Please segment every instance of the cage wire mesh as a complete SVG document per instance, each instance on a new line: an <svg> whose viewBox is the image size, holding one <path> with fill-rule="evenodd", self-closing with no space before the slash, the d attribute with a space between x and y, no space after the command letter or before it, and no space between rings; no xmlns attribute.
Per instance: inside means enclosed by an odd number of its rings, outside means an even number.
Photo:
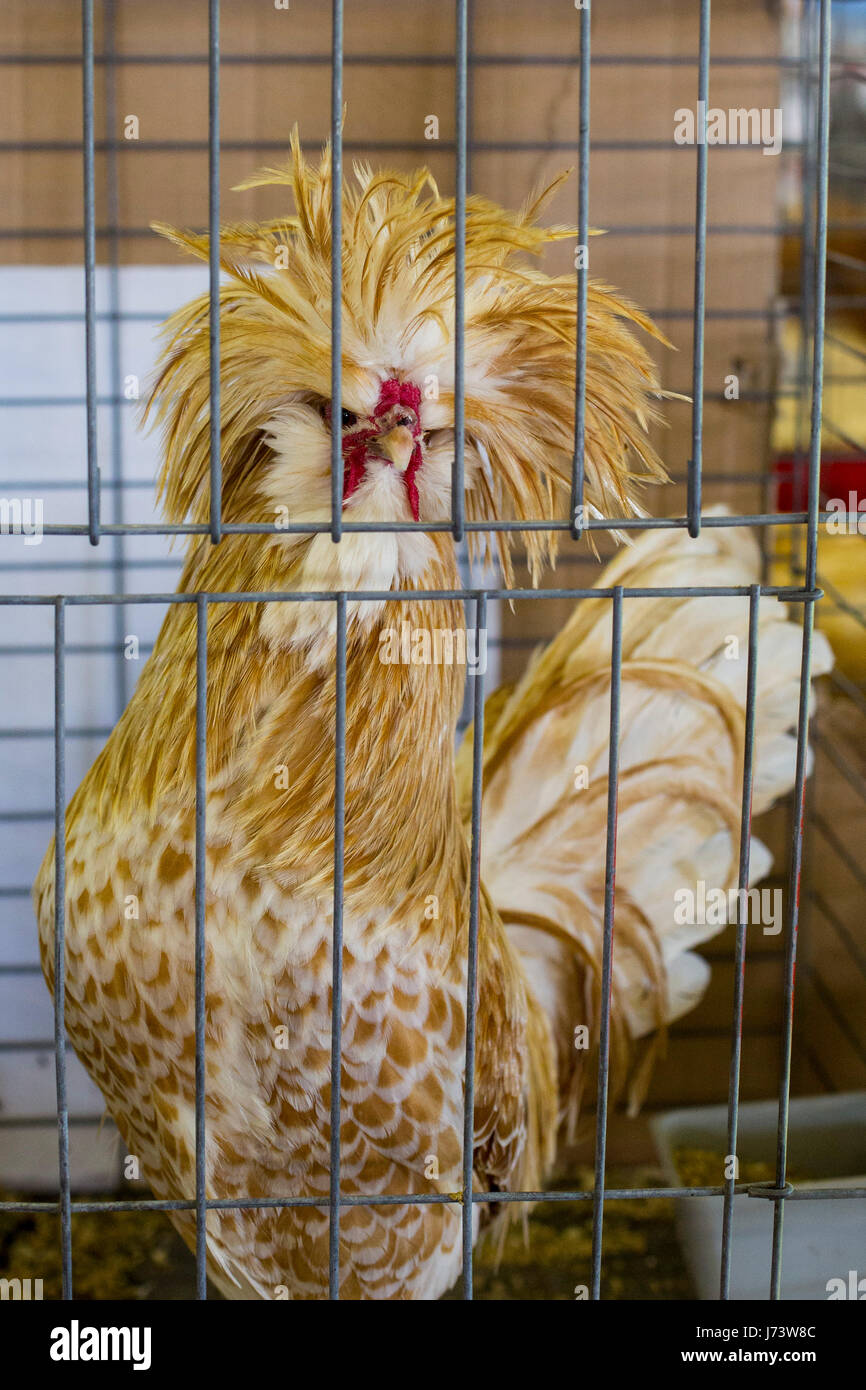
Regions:
<svg viewBox="0 0 866 1390"><path fill-rule="evenodd" d="M462 1190L409 1198L461 1209L464 1298L473 1298L474 1209L491 1194L472 1190L484 698L499 676L518 672L550 613L589 595L609 601L612 625L600 1032L591 1187L497 1194L497 1203L585 1203L592 1213L587 1295L600 1298L608 1204L658 1198L724 1204L717 1278L721 1298L730 1296L734 1206L746 1195L773 1208L765 1289L781 1297L784 1215L793 1203L866 1199L866 1185L791 1183L788 1138L792 1087L833 1092L864 1086L866 1048L854 1016L866 989L866 956L858 930L866 879L848 827L862 826L866 773L854 742L866 711L862 658L836 663L833 700L814 717L815 783L807 786L807 729L813 626L819 621L861 653L865 594L835 565L832 530L845 529L847 564L863 567L858 525L864 443L848 423L847 405L866 380L862 245L863 7L824 0L773 6L716 4L712 21L739 46L716 47L708 0L668 7L682 40L639 55L624 44L623 11L608 22L576 6L567 51L545 6L527 50L533 7L454 3L447 18L424 13L414 48L370 52L363 7L333 1L327 44L323 15L253 17L247 3L185 5L176 51L169 30L146 42L123 0L82 0L80 47L56 7L43 37L21 20L0 63L23 108L56 83L64 121L77 109L70 82L80 83L82 130L62 134L50 121L16 127L0 153L27 180L60 158L64 185L83 154L82 223L52 221L50 199L16 196L1 235L9 254L4 268L4 497L45 499L39 535L7 505L3 595L8 777L4 798L3 996L4 1185L24 1192L0 1203L4 1222L25 1214L57 1215L64 1299L75 1298L72 1214L186 1210L196 1221L196 1296L207 1297L207 1210L312 1204L318 1199L206 1197L205 882L207 611L222 604L313 601L336 611L336 679L331 1074L340 1074L348 601L414 600L418 593L172 593L180 566L168 543L187 534L330 533L443 530L462 548L465 587L438 596L466 600L468 623L491 636L491 670L469 682L463 724L474 724ZM778 1094L772 1181L612 1187L608 1184L609 1084L623 610L634 597L683 593L713 601L735 595L750 609L739 889L748 888L759 598L773 595L800 612L803 632L795 779L786 828L776 819L787 906L781 950L766 953L779 992L780 1016L744 1033L747 920L706 957L729 971L728 1021L679 1030L694 1045L723 1042L728 1066L726 1154L737 1153L742 1071L749 1041L766 1043L773 1070L758 1092ZM341 412L341 184L344 161L356 154L389 162L436 158L455 192L455 406L450 522L352 523L344 520L340 434L332 432L332 519L321 524L228 523L221 514L219 243L227 171L284 155L295 115L309 147L328 132L334 152L331 399L335 419ZM507 589L465 555L466 535L529 525L467 520L464 508L464 344L466 197L512 166L524 192L549 160L577 163L577 245L586 246L595 219L611 244L687 246L692 265L692 302L650 304L650 314L686 348L673 385L690 396L687 457L666 456L681 513L626 521L592 514L585 504L587 269L578 259L574 445L570 517L534 523L564 536L556 587ZM76 1196L69 1135L80 1145L79 1187L105 1181L97 1095L67 1050L64 1015L66 800L126 705L134 684L128 632L136 630L136 655L148 655L161 617L172 604L191 604L196 616L195 1013L195 1196L181 1201ZM132 191L135 160L170 161L206 172L210 313L210 514L207 523L164 524L151 511L153 456L133 431L137 378L154 325L203 282L197 270L154 271ZM786 126L780 158L783 212L752 218L748 178L709 213L715 175L736 147L676 146L670 132L645 137L632 118L665 98L670 80L706 113L714 86L745 72L779 85ZM762 584L682 589L592 589L596 564L587 535L606 553L609 531L678 528L693 536L717 526L753 527L762 541ZM351 136L358 89L400 69L430 83L431 102L453 137ZM672 220L657 199L612 200L620 220L593 214L593 169L608 156L606 187L660 151L696 175L688 208L678 196ZM124 129L138 85L176 79L207 95L207 135L154 138ZM27 993L41 988L29 905L31 871L52 823L56 839L54 1038ZM739 246L783 247L782 291L759 284L753 302L715 304L706 289L715 249L728 268ZM341 1193L340 1087L331 1095L329 1229L329 1297L340 1297L340 1216L349 1205L406 1205L404 1194L365 1198ZM570 135L555 118L521 136L501 114L526 74L555 85ZM736 408L711 352L714 327L733 324L758 337L751 362L732 361ZM595 136L590 112L607 84L638 88L643 108L625 103L627 134ZM43 1094L53 1054L60 1171L48 1172L47 1110L28 1108L28 1094ZM282 98L271 138L238 114L256 83ZM728 447L718 410L750 409L765 449ZM726 516L706 511L704 490L735 501ZM49 1200L28 1195L27 1175L57 1189ZM838 191L847 215L828 218L828 185ZM665 294L665 265L649 262L656 291ZM86 474L72 442L84 421ZM491 133L485 102L505 128ZM226 125L225 84L237 130ZM53 745L53 807L46 776ZM758 159L760 178L777 163ZM233 45L220 47L227 19Z"/></svg>

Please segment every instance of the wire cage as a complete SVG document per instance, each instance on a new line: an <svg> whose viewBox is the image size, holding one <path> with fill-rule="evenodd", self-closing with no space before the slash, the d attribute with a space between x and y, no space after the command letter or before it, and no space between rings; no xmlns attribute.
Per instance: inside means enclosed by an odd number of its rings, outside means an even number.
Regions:
<svg viewBox="0 0 866 1390"><path fill-rule="evenodd" d="M497 1193L498 1203L584 1202L592 1212L588 1297L601 1298L608 1204L654 1198L723 1203L718 1296L730 1296L734 1207L745 1195L772 1206L774 1228L765 1271L768 1297L782 1296L784 1214L791 1203L866 1198L866 1187L792 1183L787 1146L792 1089L835 1091L864 1086L866 1047L852 1014L866 992L866 955L856 927L866 880L847 826L862 823L866 773L850 743L866 709L858 661L833 672L834 702L807 730L813 629L825 613L861 643L866 611L841 578L823 574L827 533L843 525L858 546L857 478L866 447L827 409L831 391L859 390L866 379L866 353L847 328L863 311L862 260L845 241L862 233L862 158L831 141L835 118L862 93L862 41L846 22L857 6L833 0L793 0L777 8L731 0L713 8L739 26L743 49L716 48L709 0L670 5L686 38L642 55L628 49L619 10L609 23L575 3L568 51L543 6L534 48L525 48L533 7L457 0L432 31L404 6L416 43L371 53L355 7L336 0L301 30L257 28L243 1L198 0L184 7L178 39L143 48L124 0L82 0L80 36L57 45L67 15L38 38L23 20L0 61L24 111L54 81L68 122L80 88L81 131L13 123L1 157L37 180L47 156L63 160L62 184L84 156L78 220L56 221L42 196L18 197L0 235L10 254L1 275L13 307L0 315L8 380L18 381L15 342L38 355L48 389L3 393L9 447L0 492L45 495L44 548L25 549L9 506L3 646L7 674L26 661L25 689L53 689L53 717L1 731L41 773L25 784L12 760L1 816L8 835L0 981L6 1000L39 976L23 865L53 824L56 842L54 1039L13 1020L0 1045L9 1067L55 1059L57 1197L3 1199L0 1216L57 1215L64 1299L74 1299L73 1214L186 1209L196 1219L196 1297L207 1298L207 1210L315 1204L317 1199L206 1197L205 923L208 612L215 605L270 602L331 604L336 614L336 680L331 1075L341 1074L348 601L416 600L419 592L175 593L174 537L290 533L441 530L462 547L471 533L532 529L526 522L471 522L464 513L464 315L466 195L515 165L517 181L542 161L576 162L577 245L589 244L596 162L609 158L605 188L659 152L677 164L674 218L628 197L597 213L612 246L670 246L691 264L691 301L649 309L685 350L674 385L692 399L678 408L688 458L668 458L679 514L627 520L591 515L585 505L584 443L588 268L578 260L574 443L570 516L531 524L564 538L557 586L505 588L464 557L465 588L426 596L466 601L468 622L494 634L497 671L518 670L542 625L582 597L609 601L612 626L601 1015L591 1188ZM780 1017L764 1025L778 1099L774 1179L704 1186L609 1186L609 1078L623 611L633 598L680 594L713 600L738 596L749 609L748 672L738 888L748 889L760 598L773 596L801 613L802 642L795 784L785 821L776 816L788 901L780 949L770 954ZM322 523L228 523L221 514L219 243L227 172L284 149L296 111L292 88L299 85L327 127L303 132L311 148L327 133L333 145L332 412L341 411L341 195L344 163L352 154L438 160L455 193L455 420L450 522L344 522L340 434L332 434L332 519ZM145 655L153 622L175 603L196 609L195 999L195 1196L183 1201L79 1197L70 1164L70 1133L95 1122L90 1095L70 1086L64 1013L66 797L121 713L133 689L125 636L134 611ZM134 440L127 367L170 303L153 306L150 282L133 280L149 235L131 195L134 160L183 161L207 192L197 220L210 231L210 520L166 525L151 512L152 460ZM764 79L797 132L780 149L786 208L761 222L730 180L722 204L713 204L713 170L738 155L733 147L675 146L662 79L690 92L705 120L713 85L745 73ZM451 1203L462 1210L464 1299L473 1298L473 1208L490 1194L473 1191L473 1120L485 677L470 681L463 726L474 726L462 1183L457 1193L361 1198L341 1192L340 1087L331 1101L329 1217L330 1298L340 1297L340 1215L348 1204ZM762 543L763 582L749 586L676 589L594 589L590 535L604 554L611 530L754 528ZM383 81L401 70L430 85L431 101L454 133L448 138L352 136L353 103L364 82ZM123 102L142 81L186 81L207 98L207 134L125 138ZM738 1151L748 927L744 917L710 958L730 968L729 1021L710 1028L727 1055L727 1154ZM742 456L726 424L713 331L731 323L751 334L757 368L738 372L741 400L766 448ZM716 247L724 276L745 245L783 247L783 281L738 304L708 292ZM530 68L533 82L562 83L558 118L520 134L502 115ZM0 1123L32 1169L44 1160L45 1118L8 1108ZM616 135L594 133L595 100L607 82L640 89L642 108L626 104ZM271 138L239 122L240 103L258 81L285 102ZM664 104L665 132L647 137L635 119L655 101ZM856 213L832 220L827 197L834 178ZM789 445L772 446L769 428L788 410ZM81 283L56 277L83 244ZM51 374L45 352L75 364L71 376ZM86 475L66 440L83 428ZM758 179L776 178L776 160L755 158ZM708 494L734 501L726 515L705 508ZM53 747L53 808L47 779L46 747ZM681 176L694 181L687 207L678 196ZM199 282L186 270L175 283L180 294ZM815 782L808 784L809 741L817 753ZM659 262L652 283L663 294L666 270ZM53 469L53 453L69 456L61 477ZM48 302L31 295L42 273ZM287 24L277 3L266 24ZM532 611L528 631L510 613ZM827 463L841 445L845 466Z"/></svg>

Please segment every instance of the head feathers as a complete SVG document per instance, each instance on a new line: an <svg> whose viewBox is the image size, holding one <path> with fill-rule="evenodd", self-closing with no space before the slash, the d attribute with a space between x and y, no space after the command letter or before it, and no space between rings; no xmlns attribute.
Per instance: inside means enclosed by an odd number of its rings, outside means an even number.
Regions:
<svg viewBox="0 0 866 1390"><path fill-rule="evenodd" d="M576 299L575 276L551 277L525 261L551 241L575 236L573 227L539 227L534 219L560 179L514 214L476 195L467 199L465 329L466 510L469 520L541 520L566 516L574 430ZM229 521L273 520L274 488L265 480L281 415L330 396L331 156L327 147L318 166L306 162L295 131L288 166L262 170L242 185L286 184L293 190L294 213L265 223L228 225L221 230L221 386L224 518ZM360 414L371 409L382 381L395 374L420 386L426 451L446 461L453 450L454 368L454 199L442 197L426 168L405 175L356 167L354 184L347 178L343 195L343 405ZM648 319L606 285L590 281L588 292L586 396L586 499L594 513L617 517L635 513L637 479L661 480L665 474L646 434L660 390L652 360L631 331L634 325L663 341ZM208 297L204 294L173 316L166 327L167 344L152 403L166 430L161 494L170 520L205 520L208 512ZM450 462L421 495L421 522L448 518ZM321 449L314 488L307 489L319 521L328 517L328 449ZM208 257L208 237L159 226L164 234L202 260ZM534 573L554 549L543 532L524 535ZM510 577L507 534L494 537L506 577Z"/></svg>

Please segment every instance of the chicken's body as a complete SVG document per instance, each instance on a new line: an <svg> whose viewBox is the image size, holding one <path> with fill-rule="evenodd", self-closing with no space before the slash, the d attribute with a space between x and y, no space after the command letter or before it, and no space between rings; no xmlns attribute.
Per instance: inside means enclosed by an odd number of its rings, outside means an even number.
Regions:
<svg viewBox="0 0 866 1390"><path fill-rule="evenodd" d="M209 1272L230 1297L322 1298L328 1291L336 689L334 601L208 602L206 860L206 1186L209 1199L306 1199L319 1205L208 1211ZM464 775L459 794L453 752L465 667L448 661L384 662L381 637L408 624L414 636L464 633L463 605L455 599L354 599L357 590L458 591L460 578L449 532L392 531L382 533L225 535L218 547L195 535L180 584L182 594L348 593L340 1180L345 1196L453 1194L461 1189L470 873ZM66 824L66 1020L70 1037L157 1197L195 1197L195 742L196 604L173 604L126 712L68 808ZM579 798L564 806L561 781L587 727L596 771L605 757L596 702L606 694L607 668L576 618L574 670L558 645L506 705L493 697L484 819L492 828L480 894L473 1162L476 1191L537 1190L554 1156L559 1124L584 1081L573 1047L575 1026L596 1023L600 780L587 800L597 839L579 833ZM423 172L410 178L364 172L345 206L342 445L346 520L379 523L448 520L453 448L453 209ZM330 167L308 167L296 145L292 170L267 177L294 185L298 217L224 233L221 331L223 520L324 523L330 508ZM535 206L515 216L473 198L467 222L466 502L469 519L543 520L567 493L571 468L576 300L572 278L550 279L511 260L566 230L534 227ZM586 442L587 503L609 515L633 514L634 458L656 479L662 470L644 434L657 386L652 365L627 325L652 326L604 285L589 286ZM436 1298L460 1271L460 1209L454 1202L343 1206L339 1222L341 1298ZM176 315L156 395L166 431L163 491L170 521L208 517L208 296ZM637 1036L635 994L654 1025L666 1019L664 921L636 924L637 905L625 899L625 983L614 1004ZM714 761L701 755L720 727L704 714L690 722L696 773L725 783L696 818L706 835L736 794L735 738ZM54 854L50 848L34 888L44 968L53 989ZM716 672L691 682L725 726L742 722L741 697L712 695ZM686 657L678 656L655 720L674 717ZM534 576L554 545L537 529L524 537ZM537 742L552 708L561 714L546 752ZM507 532L493 546L510 582ZM195 254L207 257L206 240L175 233ZM194 1217L173 1215L187 1242L194 1241ZM671 823L689 812L671 790Z"/></svg>
<svg viewBox="0 0 866 1390"><path fill-rule="evenodd" d="M210 710L240 698L219 685L225 639L257 714L252 728L209 773L207 816L206 1116L208 1197L325 1198L329 1189L334 718L334 667L311 671L255 634L256 618L215 607L209 639ZM451 757L463 675L459 667L404 666L398 674L378 661L378 637L353 633L348 646L342 1069L341 1189L352 1195L452 1193L461 1187L469 858L457 806ZM70 1039L101 1090L144 1177L160 1197L189 1199L195 1192L194 903L194 766L146 814L134 791L148 783L152 768L122 763L129 746L138 746L159 697L154 755L171 728L193 729L194 607L178 607L171 612L136 697L69 809L67 842L66 1013ZM482 899L478 948L485 980L497 984L481 1001L478 1022L479 1084L476 1105L477 1179L484 1187L541 1181L527 1132L530 1054L525 987L496 915ZM341 1298L433 1298L449 1287L459 1273L461 1222L452 1204L344 1208L341 1216ZM328 1291L328 1205L208 1214L210 1273L228 1296L320 1298ZM453 630L463 621L458 605L420 602L386 607L382 621ZM52 867L47 860L37 904L46 974L52 980ZM536 1021L550 1112L539 1117L552 1142L554 1115L544 1025ZM267 813L248 820L254 788L266 799ZM176 1220L186 1239L194 1239L194 1218L187 1213ZM457 573L442 572L442 587L457 585ZM106 816L107 786L118 792ZM275 788L285 767L290 787Z"/></svg>

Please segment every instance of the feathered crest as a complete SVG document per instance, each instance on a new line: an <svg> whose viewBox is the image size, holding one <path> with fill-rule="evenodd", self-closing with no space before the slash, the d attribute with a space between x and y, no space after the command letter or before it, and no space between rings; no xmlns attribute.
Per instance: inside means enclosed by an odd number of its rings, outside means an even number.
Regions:
<svg viewBox="0 0 866 1390"><path fill-rule="evenodd" d="M514 214L477 195L468 197L466 223L465 377L467 516L472 520L541 520L566 516L573 446L575 387L576 292L574 275L551 277L524 261L551 241L576 236L574 227L536 225L540 210L567 172ZM224 486L223 513L228 520L259 520L253 476L267 449L262 431L276 409L299 394L327 399L330 393L331 151L326 147L318 167L305 160L295 129L287 166L260 170L239 187L285 184L294 192L295 214L263 223L228 225L221 230L220 256L228 279L221 289L221 398ZM343 199L343 403L361 412L385 367L410 377L424 388L424 428L447 431L454 424L454 199L441 196L426 167L404 174L355 165L355 183L345 180ZM646 435L661 393L652 359L631 331L635 325L662 342L667 341L635 306L602 283L590 282L588 289L586 397L586 500L597 515L626 516L638 510L635 496L638 479L661 481L666 474ZM172 317L166 326L167 344L153 399L167 432L161 492L169 518L205 520L208 509L208 296L202 295ZM157 230L202 260L208 258L208 237L155 224ZM543 532L523 535L534 574L554 549ZM494 539L507 578L509 538L502 533Z"/></svg>

